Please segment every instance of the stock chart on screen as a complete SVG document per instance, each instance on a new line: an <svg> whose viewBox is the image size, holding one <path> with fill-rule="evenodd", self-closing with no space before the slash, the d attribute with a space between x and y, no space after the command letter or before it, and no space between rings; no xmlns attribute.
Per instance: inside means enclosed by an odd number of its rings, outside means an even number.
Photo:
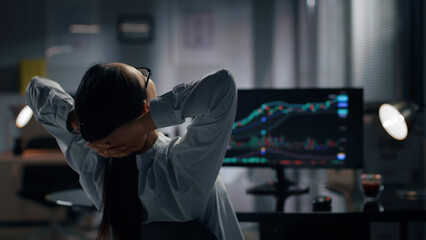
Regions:
<svg viewBox="0 0 426 240"><path fill-rule="evenodd" d="M238 90L238 107L236 119L233 125L232 135L229 143L224 165L247 166L275 166L279 165L296 167L343 168L356 168L362 166L362 113L363 102L361 89L283 89L279 90Z"/></svg>

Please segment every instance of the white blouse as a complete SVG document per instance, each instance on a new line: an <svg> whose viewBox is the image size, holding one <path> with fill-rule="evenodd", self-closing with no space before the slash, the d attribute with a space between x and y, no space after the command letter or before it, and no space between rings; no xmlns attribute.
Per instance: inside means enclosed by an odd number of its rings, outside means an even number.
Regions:
<svg viewBox="0 0 426 240"><path fill-rule="evenodd" d="M172 91L150 100L150 109L153 121L158 128L176 125L183 123L185 118L193 118L184 136L171 139L160 133L158 138L153 147L144 153L137 155L137 165L139 172L139 196L148 213L145 223L157 221L173 221L182 222L194 220L198 220L215 234L220 240L238 240L243 238L236 216L219 173L229 140L236 111L237 96L235 82L230 72L226 70L220 70L199 80L175 86ZM86 141L78 134L72 133L67 130L66 122L68 115L74 108L74 99L64 91L58 83L44 78L34 77L29 84L27 90L27 101L34 113L35 117L56 139L69 164L80 176L80 184L94 205L99 209L101 205L104 167L104 159L95 152L86 146Z"/></svg>

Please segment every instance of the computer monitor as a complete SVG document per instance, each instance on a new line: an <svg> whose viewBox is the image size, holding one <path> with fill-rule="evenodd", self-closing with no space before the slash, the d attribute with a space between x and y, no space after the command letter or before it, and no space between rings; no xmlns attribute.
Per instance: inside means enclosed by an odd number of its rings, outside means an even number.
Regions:
<svg viewBox="0 0 426 240"><path fill-rule="evenodd" d="M280 89L268 90L262 89L238 91L238 107L230 141L224 161L225 166L313 168L361 168L363 155L363 89L343 88L341 89Z"/></svg>

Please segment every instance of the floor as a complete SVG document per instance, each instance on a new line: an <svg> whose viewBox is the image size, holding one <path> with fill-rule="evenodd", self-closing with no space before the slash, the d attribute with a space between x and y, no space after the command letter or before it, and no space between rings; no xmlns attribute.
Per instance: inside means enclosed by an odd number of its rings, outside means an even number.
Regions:
<svg viewBox="0 0 426 240"><path fill-rule="evenodd" d="M28 236L34 236L34 233L40 230L40 227L0 227L0 240L21 240ZM49 234L36 238L32 238L30 239L57 240L80 240L83 238L71 236L67 236L66 238L56 236L56 237ZM73 228L73 230L79 233L84 235L88 239L95 239L96 235L96 231L83 231L80 229ZM246 240L258 240L259 238L257 232L249 230L251 231L244 231L243 233Z"/></svg>
<svg viewBox="0 0 426 240"><path fill-rule="evenodd" d="M44 227L8 227L4 228L4 227L0 228L0 240L15 240L32 239L36 240L40 239L47 240L80 240L85 238L71 236L63 237L56 235L47 233L42 235L38 235L40 229L45 228ZM75 231L83 235L87 239L95 239L96 233L80 231ZM74 231L77 229L73 229Z"/></svg>
<svg viewBox="0 0 426 240"><path fill-rule="evenodd" d="M76 240L89 239L94 240L96 237L97 229L86 222L79 221L78 224L68 228L67 229L75 233L81 234L82 237L70 236L62 237L49 234L36 238L25 238L29 236L34 236L34 234L41 229L48 227L48 225L42 226L10 226L0 225L0 240ZM399 234L397 233L398 227L398 223L376 223L372 228L372 232L370 236L370 240L399 240ZM246 240L260 240L258 230L257 224L247 223L243 223L241 226L245 239ZM426 240L424 232L426 229L422 223L412 223L411 230L408 239L411 240Z"/></svg>
<svg viewBox="0 0 426 240"><path fill-rule="evenodd" d="M96 238L97 230L95 225L97 221L97 214L91 213L84 213L84 212L70 219L64 219L54 224L45 223L41 225L37 225L36 223L28 224L23 223L13 224L8 223L0 224L0 240L72 240L87 240Z"/></svg>
<svg viewBox="0 0 426 240"><path fill-rule="evenodd" d="M48 224L40 226L11 225L7 224L0 225L0 240L69 240L96 239L97 229L96 225L98 220L96 217L90 216L83 216L85 217L80 217L80 219L71 224L60 224L61 228L55 228L57 229L61 229L62 232L68 231L81 236L71 235L67 234L66 237L56 234L59 232L57 230L55 235L51 230L52 228ZM257 224L244 223L241 225L243 232L244 236L246 240L259 240ZM43 232L43 235L39 235L39 233L44 230L48 230Z"/></svg>

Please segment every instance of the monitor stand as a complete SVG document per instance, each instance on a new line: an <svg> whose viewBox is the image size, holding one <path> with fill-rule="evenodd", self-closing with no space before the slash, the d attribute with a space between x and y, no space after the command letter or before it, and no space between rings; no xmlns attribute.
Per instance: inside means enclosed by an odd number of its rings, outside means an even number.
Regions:
<svg viewBox="0 0 426 240"><path fill-rule="evenodd" d="M276 171L277 181L273 181L265 184L247 189L247 193L255 195L274 195L277 200L276 205L276 212L283 212L285 200L292 195L300 195L309 192L309 187L303 188L295 187L295 183L287 179L284 175L284 167L280 165L281 166L274 167L275 171Z"/></svg>

